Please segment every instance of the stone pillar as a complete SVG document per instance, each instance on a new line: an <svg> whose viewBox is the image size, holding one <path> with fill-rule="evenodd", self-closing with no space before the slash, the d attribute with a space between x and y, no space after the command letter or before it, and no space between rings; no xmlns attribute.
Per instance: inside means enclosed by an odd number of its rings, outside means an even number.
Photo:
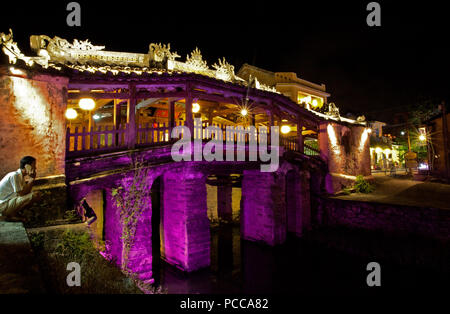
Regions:
<svg viewBox="0 0 450 314"><path fill-rule="evenodd" d="M261 172L258 170L246 170L243 175L242 190L242 203L243 207L241 215L241 238L253 241L260 241L273 246L284 242L286 238L286 222L285 199L285 185L284 183L285 177L279 173L275 172Z"/></svg>
<svg viewBox="0 0 450 314"><path fill-rule="evenodd" d="M105 244L107 245L108 251L112 258L116 260L118 266L120 267L122 260L122 242L121 240L122 230L120 222L120 215L119 210L115 207L115 202L112 196L112 189L108 187L105 191L105 201L104 224Z"/></svg>
<svg viewBox="0 0 450 314"><path fill-rule="evenodd" d="M311 229L311 212L310 189L310 174L308 170L300 171L298 196L299 200L298 205L296 219L297 222L295 232L297 236L301 237L304 233L306 231Z"/></svg>
<svg viewBox="0 0 450 314"><path fill-rule="evenodd" d="M232 184L230 176L218 176L217 184L218 182L217 191L217 202L218 218L228 222L232 222Z"/></svg>
<svg viewBox="0 0 450 314"><path fill-rule="evenodd" d="M153 283L152 260L152 249L151 236L152 232L151 217L151 198L145 201L146 206L142 211L138 219L134 236L131 241L130 249L128 253L128 263L124 265L123 256L124 258L122 234L123 228L120 219L120 209L116 207L111 188L105 189L105 212L104 216L105 222L105 226L104 230L105 236L105 242L109 248L107 252L112 258L116 260L119 267L125 266L130 271L136 275L139 279L145 282ZM130 177L127 179L131 180L134 178Z"/></svg>
<svg viewBox="0 0 450 314"><path fill-rule="evenodd" d="M287 221L288 231L296 234L296 236L301 237L305 231L311 229L311 215L310 192L310 171L304 170L299 171L295 170L293 171L289 171L286 176L286 201Z"/></svg>
<svg viewBox="0 0 450 314"><path fill-rule="evenodd" d="M169 263L185 271L191 272L206 267L210 266L210 231L209 220L207 216L206 187L206 176L192 166L184 166L184 167L170 170L165 173L163 179L165 188L163 194L163 204L162 223L163 227L162 242L162 258Z"/></svg>

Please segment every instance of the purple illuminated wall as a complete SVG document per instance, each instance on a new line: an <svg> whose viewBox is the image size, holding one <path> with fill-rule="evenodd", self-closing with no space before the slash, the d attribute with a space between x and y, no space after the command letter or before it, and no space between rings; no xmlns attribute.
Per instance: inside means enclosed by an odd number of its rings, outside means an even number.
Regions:
<svg viewBox="0 0 450 314"><path fill-rule="evenodd" d="M181 269L188 271L193 271L210 265L210 228L207 214L206 191L206 176L193 166L186 166L173 169L165 173L163 177L163 184L164 188L163 197L163 204L162 223L163 227L162 244L163 249L162 258Z"/></svg>

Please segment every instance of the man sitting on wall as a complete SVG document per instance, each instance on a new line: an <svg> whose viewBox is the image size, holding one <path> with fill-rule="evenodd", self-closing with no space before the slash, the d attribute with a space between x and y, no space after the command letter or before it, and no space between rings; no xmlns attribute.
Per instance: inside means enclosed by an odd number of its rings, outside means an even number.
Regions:
<svg viewBox="0 0 450 314"><path fill-rule="evenodd" d="M36 177L36 159L31 156L25 156L20 161L20 168L16 171L8 173L0 182L0 215L5 216L5 220L10 221L21 221L22 219L16 216L19 211L30 206L33 203L40 200L40 193L31 191ZM28 177L26 181L25 177Z"/></svg>

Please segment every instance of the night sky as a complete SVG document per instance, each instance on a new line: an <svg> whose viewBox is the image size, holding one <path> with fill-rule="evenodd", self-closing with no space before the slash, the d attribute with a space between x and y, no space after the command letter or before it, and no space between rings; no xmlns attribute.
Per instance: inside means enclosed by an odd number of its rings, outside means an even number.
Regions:
<svg viewBox="0 0 450 314"><path fill-rule="evenodd" d="M152 1L143 3L137 1L107 2L80 1L82 12L82 27L68 27L66 23L66 5L71 1L60 1L46 4L41 2L25 5L17 1L1 8L0 32L6 32L11 27L22 51L29 55L29 35L37 34L55 35L71 41L75 38L82 40L89 39L94 45L105 45L107 50L147 53L150 42L171 43L172 51L178 52L181 61L197 46L210 66L223 56L235 66L236 73L244 62L272 71L296 72L299 77L313 82L326 84L330 102L335 102L343 113L365 114L368 118L388 121L394 112L406 110L407 106L428 98L450 101L448 73L450 69L447 43L450 37L446 11L443 3L428 1L419 3L412 1L378 1L381 6L381 27L369 27L366 23L366 6L370 1L347 2L291 1L218 1L198 2Z"/></svg>

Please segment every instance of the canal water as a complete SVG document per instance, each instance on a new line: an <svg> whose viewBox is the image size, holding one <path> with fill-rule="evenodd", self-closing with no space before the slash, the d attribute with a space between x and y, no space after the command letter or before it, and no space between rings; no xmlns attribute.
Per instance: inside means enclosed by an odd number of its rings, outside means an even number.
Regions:
<svg viewBox="0 0 450 314"><path fill-rule="evenodd" d="M155 269L157 281L169 294L249 294L358 295L371 295L378 293L408 294L413 293L450 293L450 277L449 265L450 255L445 246L408 237L391 239L382 235L365 232L349 232L345 230L323 230L315 231L301 239L290 235L284 244L274 247L240 239L239 226L228 226L211 230L211 268L187 274L163 262ZM368 262L378 262L381 268L381 287L368 287L366 280L370 271L366 270Z"/></svg>

